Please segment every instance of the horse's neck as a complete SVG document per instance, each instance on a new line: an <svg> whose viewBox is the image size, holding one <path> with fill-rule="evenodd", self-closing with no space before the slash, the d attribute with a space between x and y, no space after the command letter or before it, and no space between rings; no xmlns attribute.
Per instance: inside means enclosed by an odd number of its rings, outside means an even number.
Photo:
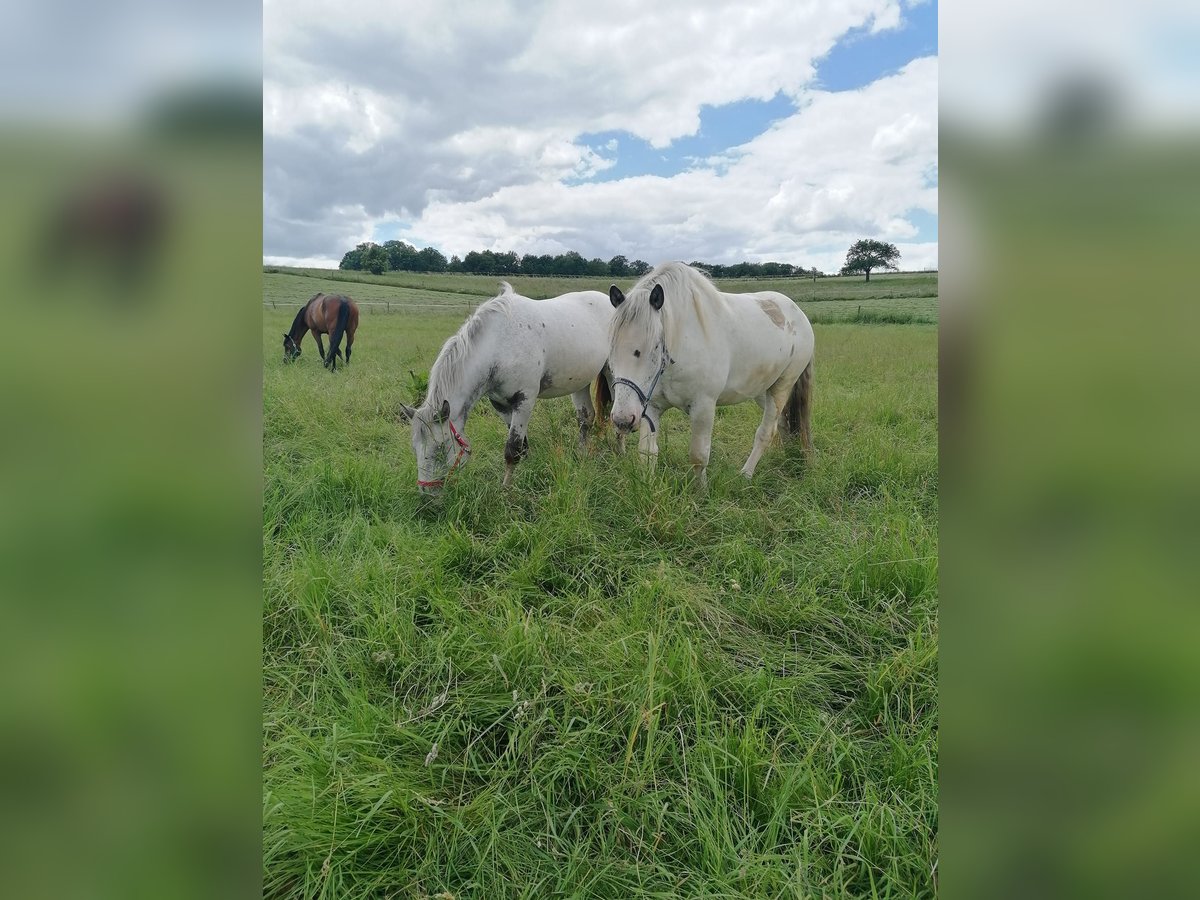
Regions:
<svg viewBox="0 0 1200 900"><path fill-rule="evenodd" d="M307 318L307 314L312 301L309 301L300 311L294 320L289 334L292 339L297 342L308 332Z"/></svg>
<svg viewBox="0 0 1200 900"><path fill-rule="evenodd" d="M676 310L669 318L664 317L662 333L664 342L672 354L675 347L689 347L701 356L707 355L714 342L723 340L722 336L727 334L728 320L728 308L724 295L718 292L719 302L697 302L688 297L684 307Z"/></svg>
<svg viewBox="0 0 1200 900"><path fill-rule="evenodd" d="M449 401L452 420L465 425L471 411L487 389L489 368L497 361L493 341L485 332L477 335L472 341L470 350L464 358L454 388L445 396Z"/></svg>

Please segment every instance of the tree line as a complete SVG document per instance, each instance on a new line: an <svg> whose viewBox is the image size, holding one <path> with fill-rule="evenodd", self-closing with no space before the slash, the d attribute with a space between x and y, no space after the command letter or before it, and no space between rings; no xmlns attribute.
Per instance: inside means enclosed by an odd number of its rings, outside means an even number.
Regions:
<svg viewBox="0 0 1200 900"><path fill-rule="evenodd" d="M461 257L454 255L448 259L439 250L429 247L419 250L403 241L391 240L381 244L365 241L345 254L338 267L343 270L364 271L379 275L392 271L470 273L468 274L638 277L650 270L651 265L642 259L629 260L625 255L617 255L606 261L600 258L587 259L575 250L556 255L518 254L514 252L472 251ZM747 262L725 265L693 261L691 265L705 270L713 277L775 277L824 275L820 272L787 263L773 262L755 263Z"/></svg>
<svg viewBox="0 0 1200 900"><path fill-rule="evenodd" d="M529 275L639 277L652 268L646 261L618 255L607 261L599 258L587 259L575 251L554 255L517 254L513 252L471 251L461 258L455 254L448 260L439 250L429 247L419 250L403 241L391 240L381 245L374 242L364 242L345 254L338 267L343 270L364 271L379 275L389 271L444 272L495 275ZM861 239L851 246L841 271L843 275L863 273L867 282L873 269L895 269L900 254L895 245L871 239ZM825 277L821 271L781 262L741 263L725 265L692 261L690 265L704 270L715 278L804 276Z"/></svg>

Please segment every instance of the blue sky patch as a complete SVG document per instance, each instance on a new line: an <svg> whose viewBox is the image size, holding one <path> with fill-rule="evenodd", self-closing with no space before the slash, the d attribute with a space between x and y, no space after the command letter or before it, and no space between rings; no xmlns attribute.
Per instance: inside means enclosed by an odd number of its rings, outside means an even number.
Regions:
<svg viewBox="0 0 1200 900"><path fill-rule="evenodd" d="M896 72L913 59L935 55L938 51L938 6L936 0L903 10L900 27L872 34L865 28L855 29L839 40L825 57L818 61L815 88L830 91L856 90Z"/></svg>
<svg viewBox="0 0 1200 900"><path fill-rule="evenodd" d="M932 214L924 210L915 208L907 210L903 217L917 227L918 233L916 237L907 240L915 242L938 242L938 218L936 214Z"/></svg>
<svg viewBox="0 0 1200 900"><path fill-rule="evenodd" d="M616 159L615 165L584 181L611 181L642 175L669 177L694 167L696 160L719 154L732 147L748 142L765 131L771 123L794 113L795 107L790 98L780 93L768 101L744 100L718 107L702 106L699 114L701 123L698 133L678 139L665 148L655 149L648 142L623 131L611 131L583 134L577 139L606 159ZM618 143L614 151L607 146L613 139Z"/></svg>

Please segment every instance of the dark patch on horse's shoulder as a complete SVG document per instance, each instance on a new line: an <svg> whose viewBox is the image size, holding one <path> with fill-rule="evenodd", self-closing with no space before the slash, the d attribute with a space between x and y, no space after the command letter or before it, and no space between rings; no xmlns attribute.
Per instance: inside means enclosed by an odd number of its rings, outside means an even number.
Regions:
<svg viewBox="0 0 1200 900"><path fill-rule="evenodd" d="M553 385L552 373L548 370L546 370L541 377L539 385L539 391L542 392Z"/></svg>
<svg viewBox="0 0 1200 900"><path fill-rule="evenodd" d="M781 309L775 301L765 298L756 298L756 301L776 327L783 329L785 326L785 320Z"/></svg>
<svg viewBox="0 0 1200 900"><path fill-rule="evenodd" d="M495 386L499 368L499 363L493 363L488 370L486 382L489 386Z"/></svg>
<svg viewBox="0 0 1200 900"><path fill-rule="evenodd" d="M526 399L526 396L524 392L518 390L507 400L512 410L523 404Z"/></svg>

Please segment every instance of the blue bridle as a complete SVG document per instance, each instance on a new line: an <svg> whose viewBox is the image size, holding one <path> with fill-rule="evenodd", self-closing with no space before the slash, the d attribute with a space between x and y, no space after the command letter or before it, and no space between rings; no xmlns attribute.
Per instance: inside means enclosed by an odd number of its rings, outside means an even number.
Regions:
<svg viewBox="0 0 1200 900"><path fill-rule="evenodd" d="M648 390L644 392L639 385L628 379L616 376L613 380L613 388L620 384L626 385L634 391L643 405L641 415L649 424L652 433L656 432L656 425L652 419L646 412L658 383L668 364L672 362L664 340L660 345L660 364Z"/></svg>

